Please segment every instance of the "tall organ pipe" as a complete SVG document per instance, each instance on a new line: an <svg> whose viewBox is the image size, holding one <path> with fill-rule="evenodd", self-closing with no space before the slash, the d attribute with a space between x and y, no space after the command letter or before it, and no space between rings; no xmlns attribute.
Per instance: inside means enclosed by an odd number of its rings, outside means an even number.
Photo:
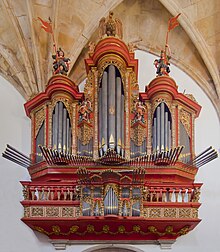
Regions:
<svg viewBox="0 0 220 252"><path fill-rule="evenodd" d="M69 142L69 125L70 121L69 123L69 118L67 118L66 129L66 148L68 153L70 152L70 148L69 150L70 147Z"/></svg>
<svg viewBox="0 0 220 252"><path fill-rule="evenodd" d="M161 112L160 115L160 120L161 136L161 141L160 145L161 147L161 151L165 150L164 149L164 134L165 130L164 123L164 114L165 112L164 103L161 103L160 112Z"/></svg>
<svg viewBox="0 0 220 252"><path fill-rule="evenodd" d="M102 100L101 89L99 89L99 101L98 99L99 105L99 111L98 109L99 113L99 148L100 156L104 155L103 154L102 147L102 133L100 129L102 128Z"/></svg>
<svg viewBox="0 0 220 252"><path fill-rule="evenodd" d="M53 133L53 137L54 141L53 144L53 148L56 149L58 148L58 119L59 111L59 107L58 102L55 107L54 119L53 124L53 129L54 129Z"/></svg>
<svg viewBox="0 0 220 252"><path fill-rule="evenodd" d="M160 132L161 128L160 125L161 127L160 122L160 108L158 105L156 113L157 123L157 146L156 144L157 148L157 151L160 151L161 141L160 136Z"/></svg>
<svg viewBox="0 0 220 252"><path fill-rule="evenodd" d="M153 151L155 152L157 149L157 119L155 116L154 120L153 129Z"/></svg>
<svg viewBox="0 0 220 252"><path fill-rule="evenodd" d="M122 130L122 149L121 154L124 158L124 143L125 145L124 140L124 133L125 135L124 128L124 95L122 95L121 104L121 108L122 116L121 121L122 119L121 123L122 127L121 132Z"/></svg>
<svg viewBox="0 0 220 252"><path fill-rule="evenodd" d="M106 71L104 71L102 79L102 87L101 91L102 93L102 115L101 119L102 123L102 127L100 129L100 133L102 133L102 140L101 144L103 145L102 147L104 152L106 152L107 148L108 139L107 135L108 125L108 116L107 118L108 112L107 88L108 75Z"/></svg>
<svg viewBox="0 0 220 252"><path fill-rule="evenodd" d="M168 122L168 149L172 148L171 147L171 124L169 120Z"/></svg>
<svg viewBox="0 0 220 252"><path fill-rule="evenodd" d="M66 141L67 137L66 138L67 134L67 130L66 132L67 124L67 111L65 107L63 110L63 137L62 141L63 139L62 148L63 152L66 152L67 150L67 145Z"/></svg>
<svg viewBox="0 0 220 252"><path fill-rule="evenodd" d="M168 148L168 113L166 110L165 115L165 141L164 146L166 151Z"/></svg>
<svg viewBox="0 0 220 252"><path fill-rule="evenodd" d="M58 103L59 109L58 124L58 151L62 151L62 128L63 112L63 103L61 102Z"/></svg>
<svg viewBox="0 0 220 252"><path fill-rule="evenodd" d="M115 109L116 111L115 104L115 81L116 83L115 76L116 76L115 67L114 65L110 65L109 67L108 82L108 122L109 120L108 134L109 146L110 148L114 148L115 144Z"/></svg>
<svg viewBox="0 0 220 252"><path fill-rule="evenodd" d="M121 110L122 97L121 90L122 92L121 83L121 79L120 77L116 77L116 105L117 103L116 111L117 115L116 113L116 133L117 137L116 139L117 153L120 154L121 147L122 141L121 130L122 122L121 124L122 118L122 108Z"/></svg>

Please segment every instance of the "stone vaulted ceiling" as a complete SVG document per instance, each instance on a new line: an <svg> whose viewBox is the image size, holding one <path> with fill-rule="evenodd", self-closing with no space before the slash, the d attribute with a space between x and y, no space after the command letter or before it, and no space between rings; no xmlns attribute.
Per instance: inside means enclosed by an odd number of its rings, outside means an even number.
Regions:
<svg viewBox="0 0 220 252"><path fill-rule="evenodd" d="M220 4L219 0L120 0L0 0L0 74L12 84L27 100L45 89L45 85L52 74L52 64L53 44L51 36L42 29L38 17L47 20L49 16L52 21L57 45L62 47L66 54L71 60L71 68L69 75L78 85L85 77L84 58L87 57L89 41L97 41L99 21L103 16L107 16L109 11L113 9L115 17L120 18L123 24L124 42L135 42L137 48L157 55L164 46L168 18L181 13L179 18L180 26L174 29L170 35L169 43L172 53L172 63L179 67L195 80L210 98L220 118Z"/></svg>

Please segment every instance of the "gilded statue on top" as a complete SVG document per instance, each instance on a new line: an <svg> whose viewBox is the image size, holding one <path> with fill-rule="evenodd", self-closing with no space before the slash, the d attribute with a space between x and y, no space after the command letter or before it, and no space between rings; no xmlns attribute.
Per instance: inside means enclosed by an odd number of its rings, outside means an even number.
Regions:
<svg viewBox="0 0 220 252"><path fill-rule="evenodd" d="M108 18L103 17L100 21L99 24L99 34L100 38L102 38L108 36L118 37L118 38L122 39L123 35L122 30L122 24L120 20L116 18L114 20L113 16L113 12L109 12L109 14Z"/></svg>

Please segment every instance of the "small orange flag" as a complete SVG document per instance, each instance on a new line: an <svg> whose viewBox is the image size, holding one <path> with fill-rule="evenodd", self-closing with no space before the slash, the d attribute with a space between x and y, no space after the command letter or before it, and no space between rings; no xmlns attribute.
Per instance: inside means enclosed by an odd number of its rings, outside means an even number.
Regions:
<svg viewBox="0 0 220 252"><path fill-rule="evenodd" d="M180 13L175 17L171 17L173 18L169 19L168 24L168 31L172 30L173 29L179 25L179 22L177 21L178 17L182 14Z"/></svg>
<svg viewBox="0 0 220 252"><path fill-rule="evenodd" d="M53 33L52 27L51 23L43 20L39 17L37 18L41 21L42 25L41 28L42 28L48 33Z"/></svg>

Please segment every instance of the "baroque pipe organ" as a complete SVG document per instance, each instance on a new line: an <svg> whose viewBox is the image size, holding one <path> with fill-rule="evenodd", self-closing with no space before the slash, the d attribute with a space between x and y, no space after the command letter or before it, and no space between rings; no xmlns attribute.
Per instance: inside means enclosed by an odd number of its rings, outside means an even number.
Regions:
<svg viewBox="0 0 220 252"><path fill-rule="evenodd" d="M87 76L84 92L79 92L78 86L70 79L57 69L55 74L49 80L44 92L40 93L25 104L26 114L31 118L32 126L32 154L27 166L32 181L22 181L24 197L22 204L24 208L24 216L22 220L33 229L47 235L53 243L71 244L77 241L81 243L92 240L98 242L104 240L118 242L134 241L143 243L152 242L163 245L163 241L173 243L176 238L189 232L200 222L198 216L200 188L202 184L195 182L195 177L201 164L205 164L207 160L203 153L197 157L194 152L194 122L200 111L201 107L192 95L186 95L178 92L177 83L167 74L160 74L147 85L144 92L140 92L137 80L138 68L138 62L135 58L132 45L127 46L123 40L120 23L115 21L111 16L107 19L100 21L100 27L102 31L100 40L95 44L91 44L89 56L85 61ZM213 151L209 149L209 157ZM9 155L6 149L5 157Z"/></svg>

